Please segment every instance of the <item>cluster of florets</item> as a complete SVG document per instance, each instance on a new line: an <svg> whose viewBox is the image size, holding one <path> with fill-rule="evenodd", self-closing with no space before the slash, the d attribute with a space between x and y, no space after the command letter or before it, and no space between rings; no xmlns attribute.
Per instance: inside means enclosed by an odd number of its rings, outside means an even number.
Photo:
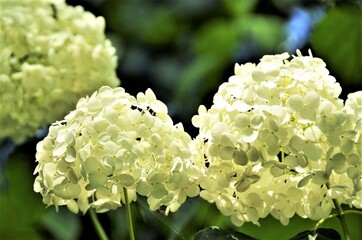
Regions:
<svg viewBox="0 0 362 240"><path fill-rule="evenodd" d="M128 94L121 88L102 87L99 91L88 97L80 99L75 109L61 121L54 124L50 127L48 136L37 145L36 158L39 164L34 172L38 174L34 184L34 190L41 193L45 204L58 206L65 205L76 214L79 210L84 213L90 208L95 208L98 213L118 208L125 202L124 195L125 188L131 201L136 201L137 195L146 196L151 210L156 210L161 207L166 207L166 211L176 211L186 198L199 195L198 179L201 172L200 168L203 161L203 153L199 151L189 135L185 132L181 124L174 125L167 112L167 108L161 101L157 100L153 92L149 89L144 93L139 93L136 98Z"/></svg>
<svg viewBox="0 0 362 240"><path fill-rule="evenodd" d="M337 199L342 203L349 204L361 208L361 124L362 91L350 94L345 106L339 96L342 88L329 73L321 59L310 56L303 56L299 53L290 60L287 53L263 57L257 65L249 63L235 66L235 75L229 78L229 81L221 85L214 98L213 104L208 111L204 106L199 106L199 114L192 119L194 125L200 129L200 138L205 139L205 154L207 158L203 176L200 181L201 191L200 196L210 202L215 204L224 215L230 216L233 223L238 226L250 221L258 225L258 218L263 218L270 214L286 225L291 217L297 214L302 217L316 220L327 217L333 208L333 199Z"/></svg>
<svg viewBox="0 0 362 240"><path fill-rule="evenodd" d="M116 62L115 49L104 35L105 23L103 17L96 17L79 6L75 7L66 5L64 0L46 0L42 1L36 0L13 0L1 2L0 30L0 40L1 44L0 55L0 94L1 98L0 105L0 123L1 127L0 138L9 137L19 143L34 135L36 129L60 119L74 107L79 98L90 94L103 85L116 86L120 83L115 74Z"/></svg>

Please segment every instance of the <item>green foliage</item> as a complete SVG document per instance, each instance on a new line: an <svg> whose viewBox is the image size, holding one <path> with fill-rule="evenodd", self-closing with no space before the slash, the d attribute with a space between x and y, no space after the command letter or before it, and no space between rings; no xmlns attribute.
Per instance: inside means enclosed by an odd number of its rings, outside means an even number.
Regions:
<svg viewBox="0 0 362 240"><path fill-rule="evenodd" d="M316 53L319 56L325 60L329 69L333 69L342 79L341 80L351 85L357 85L361 86L362 82L362 31L361 27L362 17L362 9L360 6L348 5L342 6L332 7L327 13L326 17L319 22L313 32L311 38L313 49Z"/></svg>
<svg viewBox="0 0 362 240"><path fill-rule="evenodd" d="M41 223L46 230L53 236L54 240L71 240L79 238L81 228L81 224L80 220L77 215L75 215L62 206L57 213L54 208L50 208L44 215L41 220Z"/></svg>
<svg viewBox="0 0 362 240"><path fill-rule="evenodd" d="M116 29L122 33L122 35L135 38L148 44L155 45L164 44L174 40L175 36L177 33L177 26L173 14L166 8L150 4L146 2L142 3L143 7L140 7L139 1L127 1L127 4L121 2L116 8L120 14L115 15L113 20L109 21L111 27Z"/></svg>
<svg viewBox="0 0 362 240"><path fill-rule="evenodd" d="M234 0L222 0L223 4L227 12L231 15L235 16L239 16L243 14L251 12L254 8L256 4L259 1L255 0L244 1Z"/></svg>
<svg viewBox="0 0 362 240"><path fill-rule="evenodd" d="M40 234L36 231L40 227L39 222L42 216L45 212L45 207L40 196L33 191L33 186L32 165L31 167L32 158L24 154L18 153L10 158L7 164L6 171L6 176L8 183L7 187L4 191L0 193L0 239L42 239Z"/></svg>
<svg viewBox="0 0 362 240"><path fill-rule="evenodd" d="M8 161L4 178L7 182L7 184L0 194L0 239L44 239L43 231L51 235L54 240L62 240L75 239L79 236L81 227L78 216L73 214L66 209L60 208L58 213L54 208L46 209L46 206L42 203L41 196L33 191L34 176L32 175L33 169L32 163L33 159L31 156L20 153L15 153Z"/></svg>

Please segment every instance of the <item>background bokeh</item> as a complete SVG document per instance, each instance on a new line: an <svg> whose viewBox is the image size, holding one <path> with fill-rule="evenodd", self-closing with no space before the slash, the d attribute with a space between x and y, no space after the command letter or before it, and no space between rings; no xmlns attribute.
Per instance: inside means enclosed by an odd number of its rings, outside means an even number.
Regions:
<svg viewBox="0 0 362 240"><path fill-rule="evenodd" d="M348 93L362 90L362 3L358 0L341 1L323 0L274 0L268 1L254 0L93 0L67 0L70 5L80 5L97 16L104 16L107 27L107 35L117 49L118 61L117 74L121 80L121 86L134 95L149 88L153 90L158 98L167 104L169 112L175 123L182 122L187 130L194 138L197 134L196 130L191 124L191 118L197 111L199 105L203 104L209 107L219 85L233 75L234 63L258 62L263 55L287 52L294 55L297 48L306 56L310 48L313 55L321 58L325 61L330 72L342 86L343 90L341 98L345 99ZM8 140L1 140L0 177L0 239L97 239L88 215L74 215L62 207L58 213L52 207L45 209L40 195L33 192L33 171L35 167L35 146L42 136L34 138L19 146L15 146ZM189 199L178 211L166 217L160 212L150 212L145 199L139 198L137 203L132 203L137 239L191 239L194 233L208 226L213 225L236 230L260 239L287 239L296 234L314 226L315 222L295 217L287 227L270 217L261 220L261 227L250 224L246 224L239 228L233 226L228 217L222 216L214 206L198 198ZM98 215L111 239L127 239L127 223L124 208L115 211ZM361 227L362 220L359 216L348 216L348 223L351 230L353 239L362 239ZM332 227L341 231L338 220L334 219L326 222L322 227Z"/></svg>

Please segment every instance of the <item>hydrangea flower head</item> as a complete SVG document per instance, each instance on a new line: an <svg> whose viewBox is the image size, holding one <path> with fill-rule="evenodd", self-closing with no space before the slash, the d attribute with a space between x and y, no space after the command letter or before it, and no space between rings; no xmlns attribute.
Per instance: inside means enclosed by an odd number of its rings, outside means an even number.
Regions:
<svg viewBox="0 0 362 240"><path fill-rule="evenodd" d="M37 129L64 117L75 105L79 98L90 94L103 85L116 86L120 83L115 74L116 63L115 49L104 35L105 23L103 17L96 17L79 6L75 7L69 6L62 0L47 0L43 1L31 0L15 0L13 1L2 1L1 5L0 28L0 40L1 44L0 53L0 94L1 98L0 105L0 123L1 127L0 138L9 137L19 143L34 135Z"/></svg>
<svg viewBox="0 0 362 240"><path fill-rule="evenodd" d="M192 117L193 124L200 129L199 137L205 139L205 153L207 162L201 182L201 197L215 204L224 215L230 216L235 225L241 225L245 222L252 222L259 225L258 220L270 214L286 225L295 213L305 218L320 219L328 216L331 211L333 203L332 199L338 198L342 203L358 205L361 200L357 197L361 192L361 172L356 170L361 164L361 117L360 112L362 92L351 94L345 105L339 97L342 88L329 73L324 62L320 59L312 56L304 56L298 51L296 56L291 57L287 53L264 56L258 64L247 63L243 65L235 64L235 75L220 86L210 109L200 106L198 115Z"/></svg>
<svg viewBox="0 0 362 240"><path fill-rule="evenodd" d="M167 108L161 101L157 100L153 92L149 89L144 93L140 93L134 97L125 92L123 88L102 87L99 91L88 97L80 99L75 110L66 116L64 120L56 123L50 127L48 136L42 141L38 143L36 157L38 165L35 171L38 175L34 184L34 191L42 193L44 204L57 206L66 205L71 211L76 212L80 211L84 213L90 208L95 208L97 212L102 212L115 209L121 206L124 201L123 189L126 188L131 201L136 201L137 193L146 197L151 210L156 210L162 206L166 206L166 213L177 210L187 197L193 197L199 194L198 178L201 171L202 158L190 136L185 132L181 124L174 125L167 112Z"/></svg>

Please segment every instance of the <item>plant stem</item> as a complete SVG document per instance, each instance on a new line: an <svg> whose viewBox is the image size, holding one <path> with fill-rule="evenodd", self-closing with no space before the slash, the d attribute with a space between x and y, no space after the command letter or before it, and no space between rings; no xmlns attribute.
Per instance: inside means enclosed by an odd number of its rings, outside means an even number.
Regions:
<svg viewBox="0 0 362 240"><path fill-rule="evenodd" d="M333 202L335 206L337 212L337 216L342 226L342 227L346 240L350 240L349 233L347 225L343 211L337 199L332 199Z"/></svg>
<svg viewBox="0 0 362 240"><path fill-rule="evenodd" d="M354 210L347 210L342 213L343 215L352 214L357 214L362 215L362 211Z"/></svg>
<svg viewBox="0 0 362 240"><path fill-rule="evenodd" d="M102 226L99 221L95 211L92 209L89 210L90 216L96 231L98 235L101 240L108 240L108 237L105 232Z"/></svg>
<svg viewBox="0 0 362 240"><path fill-rule="evenodd" d="M337 199L332 199L334 205L337 213L337 217L341 223L344 234L346 240L350 240L349 234L349 230L348 229L343 210L340 205L340 204ZM329 183L326 184L326 185L329 190L330 188Z"/></svg>
<svg viewBox="0 0 362 240"><path fill-rule="evenodd" d="M319 226L323 224L326 220L331 219L335 217L338 217L338 214L332 214L327 217L322 219L315 225L314 230L315 232L319 227Z"/></svg>
<svg viewBox="0 0 362 240"><path fill-rule="evenodd" d="M125 199L126 211L128 221L129 231L130 240L135 240L133 226L132 219L132 215L129 201L128 196L127 188L123 187L124 195Z"/></svg>

